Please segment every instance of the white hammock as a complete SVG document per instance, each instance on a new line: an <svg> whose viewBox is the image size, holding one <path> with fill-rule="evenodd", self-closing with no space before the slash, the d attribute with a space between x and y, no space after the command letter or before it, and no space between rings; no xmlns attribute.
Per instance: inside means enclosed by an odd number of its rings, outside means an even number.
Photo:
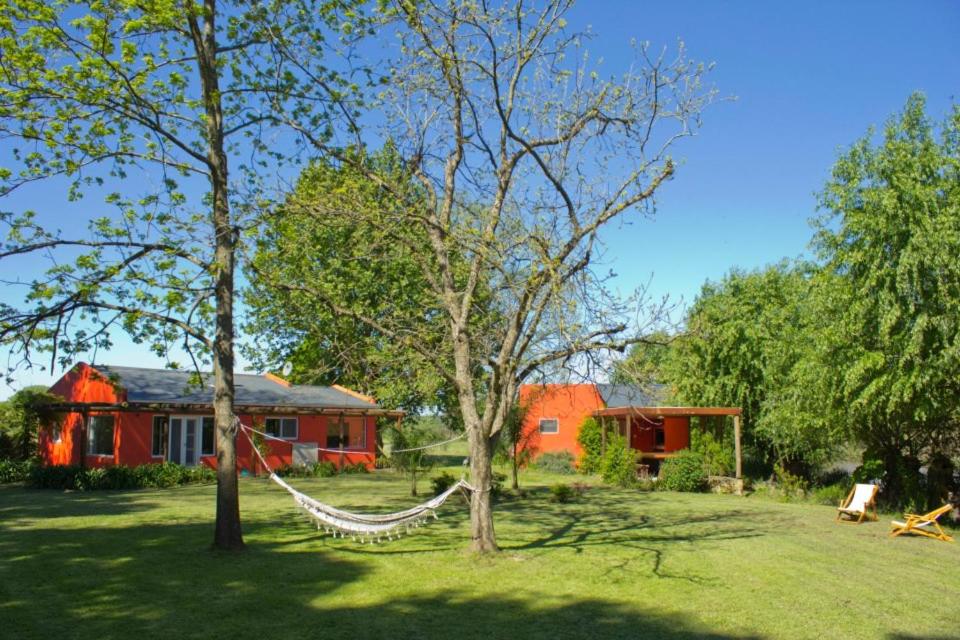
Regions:
<svg viewBox="0 0 960 640"><path fill-rule="evenodd" d="M267 437L271 437L244 425L238 421L238 425L251 444L253 450L263 465L270 473L270 479L290 493L296 503L316 524L318 530L322 529L336 536L344 537L348 535L362 543L368 539L379 542L384 537L391 541L395 535L398 539L404 531L409 532L410 528L420 526L431 516L437 520L436 510L458 489L471 489L470 485L462 479L440 494L426 502L403 511L385 514L367 514L348 512L320 502L295 489L277 475L273 471L257 448L249 432L259 433Z"/></svg>

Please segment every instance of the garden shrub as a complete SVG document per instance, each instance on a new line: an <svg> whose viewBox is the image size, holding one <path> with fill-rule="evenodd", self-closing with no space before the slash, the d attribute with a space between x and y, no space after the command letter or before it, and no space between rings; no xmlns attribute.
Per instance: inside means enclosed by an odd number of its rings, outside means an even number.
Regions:
<svg viewBox="0 0 960 640"><path fill-rule="evenodd" d="M644 492L650 492L656 490L657 486L656 481L651 478L647 477L648 478L642 478L637 480L636 487L639 491Z"/></svg>
<svg viewBox="0 0 960 640"><path fill-rule="evenodd" d="M683 450L675 456L664 461L661 466L658 481L658 487L665 490L687 492L698 492L704 490L707 484L707 474L704 467L704 459L700 453L690 450Z"/></svg>
<svg viewBox="0 0 960 640"><path fill-rule="evenodd" d="M19 482L25 482L29 477L33 463L29 461L9 460L0 460L0 484Z"/></svg>
<svg viewBox="0 0 960 640"><path fill-rule="evenodd" d="M843 501L849 492L849 487L844 484L837 483L829 485L814 488L811 494L812 499L815 503L824 505L837 506Z"/></svg>
<svg viewBox="0 0 960 640"><path fill-rule="evenodd" d="M600 423L594 418L588 417L581 425L578 432L577 441L583 452L578 462L578 469L581 473L588 474L600 473L601 467L602 436Z"/></svg>
<svg viewBox="0 0 960 640"><path fill-rule="evenodd" d="M541 471L565 475L574 474L576 471L574 454L566 449L561 451L542 453L536 460L534 464L535 468Z"/></svg>
<svg viewBox="0 0 960 640"><path fill-rule="evenodd" d="M359 462L351 464L346 464L340 469L340 473L345 474L355 474L357 473L362 474L369 473L369 470L366 465L362 462Z"/></svg>
<svg viewBox="0 0 960 640"><path fill-rule="evenodd" d="M121 465L98 468L83 468L77 465L30 466L28 482L33 487L46 489L87 491L94 490L124 490L146 488L165 488L179 485L214 482L216 476L215 471L207 466L186 467L170 462L157 464L149 464L132 467Z"/></svg>
<svg viewBox="0 0 960 640"><path fill-rule="evenodd" d="M336 476L338 472L336 465L332 462L328 461L319 461L313 465L313 475L317 477L326 478Z"/></svg>
<svg viewBox="0 0 960 640"><path fill-rule="evenodd" d="M803 477L798 474L793 474L781 464L778 463L774 465L774 475L776 480L777 488L783 500L790 500L796 498L804 498L807 494L809 488L809 484Z"/></svg>
<svg viewBox="0 0 960 640"><path fill-rule="evenodd" d="M442 472L442 473L431 478L430 482L434 495L439 495L451 487L457 480L455 476L448 472Z"/></svg>
<svg viewBox="0 0 960 640"><path fill-rule="evenodd" d="M725 442L723 438L717 438L711 433L693 429L691 433L691 442L690 449L700 454L704 460L704 469L708 476L732 476L735 469L735 457L732 442Z"/></svg>
<svg viewBox="0 0 960 640"><path fill-rule="evenodd" d="M558 483L550 486L550 498L551 502L562 503L570 502L574 497L575 493L572 487L563 483Z"/></svg>
<svg viewBox="0 0 960 640"><path fill-rule="evenodd" d="M297 464L298 465L286 464L282 464L273 471L278 477L304 478L315 476L313 465Z"/></svg>
<svg viewBox="0 0 960 640"><path fill-rule="evenodd" d="M626 440L615 433L607 442L606 450L602 458L600 468L601 477L605 483L621 486L633 486L637 479L637 462L639 454L628 446Z"/></svg>
<svg viewBox="0 0 960 640"><path fill-rule="evenodd" d="M497 472L492 473L491 492L491 497L498 498L503 495L503 486L507 479L506 474Z"/></svg>

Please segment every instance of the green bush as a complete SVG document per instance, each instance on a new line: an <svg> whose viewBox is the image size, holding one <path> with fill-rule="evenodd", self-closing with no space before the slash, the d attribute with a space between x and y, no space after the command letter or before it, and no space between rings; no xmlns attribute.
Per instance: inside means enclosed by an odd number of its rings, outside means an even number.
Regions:
<svg viewBox="0 0 960 640"><path fill-rule="evenodd" d="M167 462L156 464L147 464L138 466L134 468L138 478L138 486L154 488L166 488L176 486L183 483L185 468L175 463Z"/></svg>
<svg viewBox="0 0 960 640"><path fill-rule="evenodd" d="M573 453L567 450L543 453L535 460L534 467L539 470L546 472L567 475L576 473L575 461L575 457Z"/></svg>
<svg viewBox="0 0 960 640"><path fill-rule="evenodd" d="M774 473L778 490L782 499L786 501L794 499L806 497L809 488L809 484L802 476L793 474L783 466L778 463L774 465Z"/></svg>
<svg viewBox="0 0 960 640"><path fill-rule="evenodd" d="M29 461L9 460L0 460L0 484L19 482L23 482L29 479L33 463Z"/></svg>
<svg viewBox="0 0 960 640"><path fill-rule="evenodd" d="M149 464L132 467L121 465L98 468L82 468L76 465L31 466L28 481L32 487L46 489L87 491L96 490L122 490L146 488L164 488L185 484L208 483L214 481L216 476L214 470L206 466L186 467L168 462L158 464Z"/></svg>
<svg viewBox="0 0 960 640"><path fill-rule="evenodd" d="M434 495L440 495L458 481L455 476L448 472L442 472L442 473L431 478L430 482Z"/></svg>
<svg viewBox="0 0 960 640"><path fill-rule="evenodd" d="M812 500L818 504L834 506L838 506L843 500L849 492L849 487L843 484L833 484L813 489L811 496Z"/></svg>
<svg viewBox="0 0 960 640"><path fill-rule="evenodd" d="M600 473L602 460L601 458L602 440L601 426L595 418L589 417L580 425L577 437L577 442L581 448L582 454L578 463L578 469L581 473L588 474Z"/></svg>
<svg viewBox="0 0 960 640"><path fill-rule="evenodd" d="M327 478L336 476L338 471L336 466L333 462L327 461L319 461L313 465L313 475L317 477Z"/></svg>
<svg viewBox="0 0 960 640"><path fill-rule="evenodd" d="M636 486L637 489L642 492L649 492L654 491L657 487L656 482L651 478L642 478L637 481Z"/></svg>
<svg viewBox="0 0 960 640"><path fill-rule="evenodd" d="M491 496L494 498L500 498L503 494L503 486L507 479L506 474L497 472L494 472L492 476L491 489Z"/></svg>
<svg viewBox="0 0 960 640"><path fill-rule="evenodd" d="M297 464L298 465L286 464L282 464L274 470L275 474L280 477L302 478L313 477L315 474L313 465Z"/></svg>
<svg viewBox="0 0 960 640"><path fill-rule="evenodd" d="M704 460L704 467L707 475L720 476L732 476L735 469L735 457L733 448L732 437L730 442L725 442L723 438L715 438L713 433L696 430L691 430L691 442L690 449L700 454Z"/></svg>
<svg viewBox="0 0 960 640"><path fill-rule="evenodd" d="M628 446L626 440L618 435L613 435L607 442L606 450L601 460L600 471L602 479L605 483L621 486L633 486L637 479L637 467L638 453Z"/></svg>
<svg viewBox="0 0 960 640"><path fill-rule="evenodd" d="M703 491L707 484L707 474L705 469L703 456L699 453L691 450L683 450L673 457L666 460L662 463L658 479L658 487L664 490L687 492L696 492Z"/></svg>
<svg viewBox="0 0 960 640"><path fill-rule="evenodd" d="M575 492L573 488L567 484L560 483L550 486L550 501L558 503L565 503L569 502L574 498Z"/></svg>
<svg viewBox="0 0 960 640"><path fill-rule="evenodd" d="M346 464L340 469L340 473L345 474L353 474L358 473L362 474L369 473L369 470L366 465L362 462L358 462L353 464Z"/></svg>

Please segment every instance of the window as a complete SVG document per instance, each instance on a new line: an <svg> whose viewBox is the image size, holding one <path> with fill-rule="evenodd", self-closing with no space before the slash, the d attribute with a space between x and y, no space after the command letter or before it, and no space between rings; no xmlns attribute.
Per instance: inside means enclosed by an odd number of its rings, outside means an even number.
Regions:
<svg viewBox="0 0 960 640"><path fill-rule="evenodd" d="M266 418L265 423L265 432L272 436L290 439L296 439L298 435L298 422L297 418Z"/></svg>
<svg viewBox="0 0 960 640"><path fill-rule="evenodd" d="M539 422L539 432L542 434L555 434L559 432L559 423L557 418L542 418Z"/></svg>
<svg viewBox="0 0 960 640"><path fill-rule="evenodd" d="M655 451L663 451L665 446L665 434L664 429L662 425L655 426Z"/></svg>
<svg viewBox="0 0 960 640"><path fill-rule="evenodd" d="M61 431L61 427L59 423L55 423L49 426L49 433L51 442L56 443L61 442L62 435Z"/></svg>
<svg viewBox="0 0 960 640"><path fill-rule="evenodd" d="M215 454L214 417L202 417L202 423L201 446L201 455L206 456L210 456Z"/></svg>
<svg viewBox="0 0 960 640"><path fill-rule="evenodd" d="M327 433L326 448L336 449L342 447L346 449L366 449L366 438L365 419L361 417L345 417L341 419L330 419L327 424Z"/></svg>
<svg viewBox="0 0 960 640"><path fill-rule="evenodd" d="M90 455L103 455L110 456L114 455L114 416L110 415L99 415L90 417L88 432L88 449L87 453Z"/></svg>
<svg viewBox="0 0 960 640"><path fill-rule="evenodd" d="M167 454L168 436L168 420L167 416L153 416L152 433L152 456L166 458Z"/></svg>

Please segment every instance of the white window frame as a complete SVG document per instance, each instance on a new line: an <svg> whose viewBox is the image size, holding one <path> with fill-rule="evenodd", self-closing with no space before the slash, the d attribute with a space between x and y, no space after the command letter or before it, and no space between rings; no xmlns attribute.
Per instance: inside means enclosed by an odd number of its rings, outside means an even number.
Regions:
<svg viewBox="0 0 960 640"><path fill-rule="evenodd" d="M342 447L342 450L346 452L353 451L368 451L367 446L367 416L344 416L348 418L359 418L361 427L362 443L358 445L352 443L348 446ZM326 442L327 448L331 448L335 449L338 447L331 447L329 443L329 439L331 435L339 437L339 418L335 419L331 415L327 422ZM347 438L349 441L349 423L345 421L344 424Z"/></svg>
<svg viewBox="0 0 960 640"><path fill-rule="evenodd" d="M538 432L542 435L558 435L560 432L560 425L559 418L555 417L544 417L539 419L538 426ZM556 430L552 431L543 431L542 427L544 422L549 422L551 421L556 424Z"/></svg>
<svg viewBox="0 0 960 640"><path fill-rule="evenodd" d="M117 423L116 416L109 414L99 414L95 415L90 415L88 419L86 439L87 439L87 448L86 455L98 457L114 457L116 453L116 433ZM112 421L111 436L111 451L107 453L94 452L92 446L95 440L93 436L94 432L94 423L96 419L101 419L108 418Z"/></svg>
<svg viewBox="0 0 960 640"><path fill-rule="evenodd" d="M266 416L264 419L264 432L269 434L272 436L287 440L299 440L299 418L296 416ZM295 432L293 436L287 436L283 435L283 420L294 420ZM267 427L267 420L276 420L280 421L279 428L276 435L270 433Z"/></svg>
<svg viewBox="0 0 960 640"><path fill-rule="evenodd" d="M49 425L50 439L53 444L61 443L62 439L62 427L58 422L53 424Z"/></svg>
<svg viewBox="0 0 960 640"><path fill-rule="evenodd" d="M217 447L216 440L216 425L214 416L200 416L199 443L199 457L208 457L215 456ZM203 448L203 440L204 422L209 419L212 423L213 432L212 447L209 452Z"/></svg>
<svg viewBox="0 0 960 640"><path fill-rule="evenodd" d="M167 460L172 460L174 448L178 451L179 464L186 466L202 466L201 458L216 455L216 436L214 431L214 453L205 453L203 449L203 423L205 419L214 419L210 414L170 414L168 418L167 436L168 442ZM190 465L185 464L186 452L186 424L187 420L196 420L196 426L194 449L195 462ZM172 423L176 420L180 421L180 437L178 442L172 441L173 431Z"/></svg>
<svg viewBox="0 0 960 640"><path fill-rule="evenodd" d="M170 429L169 425L171 416L164 414L153 414L151 417L151 458L162 460L169 457L169 449L170 445L169 438ZM162 453L158 454L153 453L153 448L155 437L155 430L157 422L157 418L163 418L166 424L166 428L162 440L167 450L166 454Z"/></svg>

